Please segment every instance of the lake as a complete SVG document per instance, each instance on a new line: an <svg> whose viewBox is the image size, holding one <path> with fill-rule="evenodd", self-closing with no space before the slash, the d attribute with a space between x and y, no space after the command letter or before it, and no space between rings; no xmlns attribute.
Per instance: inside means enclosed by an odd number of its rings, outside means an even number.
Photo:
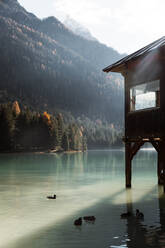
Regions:
<svg viewBox="0 0 165 248"><path fill-rule="evenodd" d="M140 150L133 160L132 181L132 189L125 190L124 150L107 150L89 151L84 153L64 154L0 154L0 247L7 248L86 248L146 247L165 247L165 199L162 186L157 186L157 155L155 151L151 149ZM121 219L120 214L129 210L135 214L136 209L140 209L144 214L144 220L140 220L136 219L135 215L127 219ZM86 215L94 215L97 220L93 223L83 221L82 227L77 227L73 225L75 219ZM47 195L57 194L57 200L48 200Z"/></svg>

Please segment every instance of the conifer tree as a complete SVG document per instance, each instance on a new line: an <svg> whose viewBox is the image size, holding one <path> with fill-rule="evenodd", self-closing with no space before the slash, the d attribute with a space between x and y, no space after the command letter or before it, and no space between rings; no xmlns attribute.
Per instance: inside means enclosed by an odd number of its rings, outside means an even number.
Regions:
<svg viewBox="0 0 165 248"><path fill-rule="evenodd" d="M87 150L87 140L85 136L83 136L82 141L82 150L85 151Z"/></svg>
<svg viewBox="0 0 165 248"><path fill-rule="evenodd" d="M0 109L0 138L1 136L0 143L0 150L10 150L13 148L14 142L13 144L13 139L15 128L15 122L12 109L11 108L10 104L4 104L6 105L2 105Z"/></svg>
<svg viewBox="0 0 165 248"><path fill-rule="evenodd" d="M66 132L64 132L62 139L62 148L66 151L70 150L69 149L69 141L68 136Z"/></svg>
<svg viewBox="0 0 165 248"><path fill-rule="evenodd" d="M61 113L59 113L56 119L57 119L58 131L58 145L61 146L63 133L64 132L64 128L63 117Z"/></svg>
<svg viewBox="0 0 165 248"><path fill-rule="evenodd" d="M71 150L75 150L75 142L74 131L74 127L71 125L70 124L68 128L69 138L69 146Z"/></svg>

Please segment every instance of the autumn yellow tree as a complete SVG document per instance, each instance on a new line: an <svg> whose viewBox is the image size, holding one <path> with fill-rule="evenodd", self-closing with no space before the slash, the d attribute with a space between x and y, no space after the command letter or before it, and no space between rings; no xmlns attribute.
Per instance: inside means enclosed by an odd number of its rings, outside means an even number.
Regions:
<svg viewBox="0 0 165 248"><path fill-rule="evenodd" d="M43 119L49 124L51 124L51 118L50 114L49 114L45 111L43 114Z"/></svg>

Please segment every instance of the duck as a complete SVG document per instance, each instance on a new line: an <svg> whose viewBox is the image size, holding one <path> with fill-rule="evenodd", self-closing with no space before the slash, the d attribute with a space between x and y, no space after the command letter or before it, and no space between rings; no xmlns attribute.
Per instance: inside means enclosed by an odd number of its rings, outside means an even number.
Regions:
<svg viewBox="0 0 165 248"><path fill-rule="evenodd" d="M82 217L80 217L74 221L74 225L78 226L82 225Z"/></svg>
<svg viewBox="0 0 165 248"><path fill-rule="evenodd" d="M94 216L85 216L82 218L86 221L95 221L96 219L96 217Z"/></svg>
<svg viewBox="0 0 165 248"><path fill-rule="evenodd" d="M144 214L143 213L138 210L140 209L136 209L136 218L141 219L145 218L144 217Z"/></svg>
<svg viewBox="0 0 165 248"><path fill-rule="evenodd" d="M55 194L52 196L47 196L48 199L56 199L56 195Z"/></svg>
<svg viewBox="0 0 165 248"><path fill-rule="evenodd" d="M128 212L123 213L120 215L122 219L123 218L127 218L131 216L132 214L132 213L128 211Z"/></svg>

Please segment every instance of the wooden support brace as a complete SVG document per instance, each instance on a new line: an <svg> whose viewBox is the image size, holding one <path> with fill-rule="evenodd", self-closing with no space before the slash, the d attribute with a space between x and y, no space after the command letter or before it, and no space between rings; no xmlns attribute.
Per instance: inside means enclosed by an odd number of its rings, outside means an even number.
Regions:
<svg viewBox="0 0 165 248"><path fill-rule="evenodd" d="M151 139L150 142L158 153L160 152L160 146L159 142L156 141Z"/></svg>
<svg viewBox="0 0 165 248"><path fill-rule="evenodd" d="M140 142L135 142L131 149L131 161L133 158L139 150L141 146L146 142L143 141L138 141Z"/></svg>

